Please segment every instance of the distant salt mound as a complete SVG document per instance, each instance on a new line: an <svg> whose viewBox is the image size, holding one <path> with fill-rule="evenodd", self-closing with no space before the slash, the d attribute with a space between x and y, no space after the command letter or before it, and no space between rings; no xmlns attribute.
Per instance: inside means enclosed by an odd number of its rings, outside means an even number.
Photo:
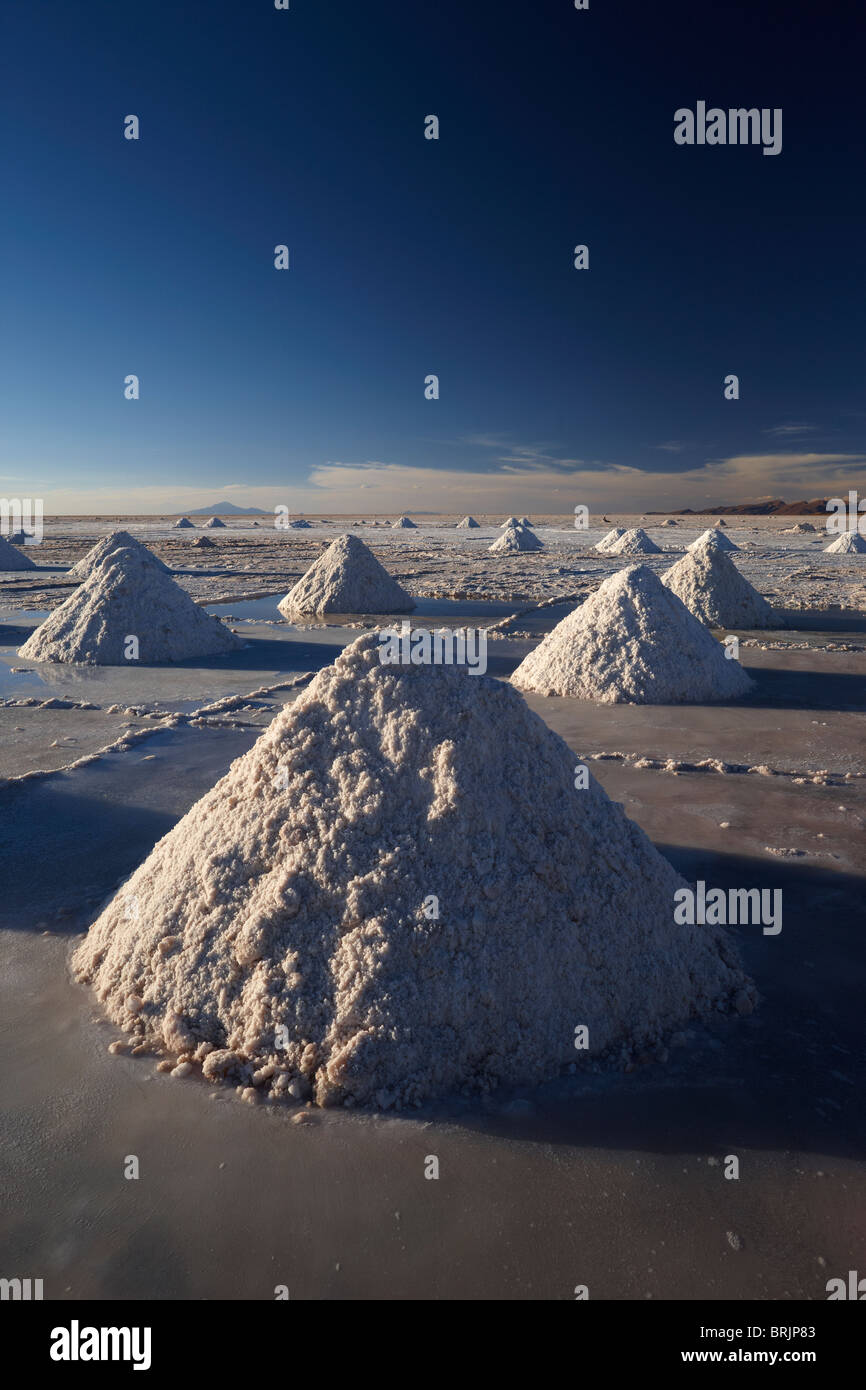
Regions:
<svg viewBox="0 0 866 1390"><path fill-rule="evenodd" d="M205 529L226 529L225 524L218 516L212 516L205 524Z"/></svg>
<svg viewBox="0 0 866 1390"><path fill-rule="evenodd" d="M631 555L661 553L661 549L641 527L625 531L618 539L613 541L605 552L610 555Z"/></svg>
<svg viewBox="0 0 866 1390"><path fill-rule="evenodd" d="M815 533L817 529L814 525L808 522L800 522L791 527L785 529L782 534L796 534Z"/></svg>
<svg viewBox="0 0 866 1390"><path fill-rule="evenodd" d="M174 523L174 529L194 529L193 523L186 517L182 517Z"/></svg>
<svg viewBox="0 0 866 1390"><path fill-rule="evenodd" d="M107 905L73 955L73 975L91 986L112 1020L137 1041L178 1058L209 1081L243 1086L246 1099L309 1099L321 1106L403 1107L454 1093L483 1094L500 1085L534 1085L557 1077L564 1065L606 1053L642 1051L690 1020L751 1012L757 998L726 929L676 923L674 896L686 883L594 779L575 791L575 754L507 684L454 667L382 665L377 634L364 634L323 671L166 835ZM587 1028L588 1052L574 1052L576 1019ZM426 911L433 889L438 893L438 919L431 923Z"/></svg>
<svg viewBox="0 0 866 1390"><path fill-rule="evenodd" d="M311 523L304 519L298 519L289 523L290 529L311 529Z"/></svg>
<svg viewBox="0 0 866 1390"><path fill-rule="evenodd" d="M672 527L676 527L678 524L676 520L672 518L668 518L661 522L661 526L667 528Z"/></svg>
<svg viewBox="0 0 866 1390"><path fill-rule="evenodd" d="M120 549L107 555L65 602L56 608L20 649L19 656L30 660L101 665L130 665L129 639L134 636L138 643L137 661L146 664L183 660L187 658L234 651L242 645L228 627L196 605L176 583L141 554L141 547Z"/></svg>
<svg viewBox="0 0 866 1390"><path fill-rule="evenodd" d="M518 525L532 528L532 524L528 517L523 516L519 520Z"/></svg>
<svg viewBox="0 0 866 1390"><path fill-rule="evenodd" d="M500 528L502 530L519 527L521 523L519 519L513 516L511 516L503 522Z"/></svg>
<svg viewBox="0 0 866 1390"><path fill-rule="evenodd" d="M842 533L829 545L824 548L824 553L846 554L857 553L866 553L866 539L856 531L847 531Z"/></svg>
<svg viewBox="0 0 866 1390"><path fill-rule="evenodd" d="M86 579L103 561L109 555L123 549L129 549L138 553L164 574L171 574L170 569L140 541L126 531L118 530L105 537L93 546L69 571L69 577L80 580Z"/></svg>
<svg viewBox="0 0 866 1390"><path fill-rule="evenodd" d="M739 546L717 529L709 528L687 547L688 551L693 551L708 543L714 544L727 551L734 552L739 550Z"/></svg>
<svg viewBox="0 0 866 1390"><path fill-rule="evenodd" d="M715 628L772 628L784 626L784 620L739 571L727 551L713 543L707 543L688 552L670 569L661 576L662 581L702 623Z"/></svg>
<svg viewBox="0 0 866 1390"><path fill-rule="evenodd" d="M415 524L409 517L404 515L397 519L392 525L392 529L417 529Z"/></svg>
<svg viewBox="0 0 866 1390"><path fill-rule="evenodd" d="M361 539L346 533L331 543L278 605L280 611L285 617L295 613L397 613L411 611L415 606L414 600L388 573Z"/></svg>
<svg viewBox="0 0 866 1390"><path fill-rule="evenodd" d="M192 543L193 548L217 548L214 542L207 537L203 536L195 539Z"/></svg>
<svg viewBox="0 0 866 1390"><path fill-rule="evenodd" d="M21 571L35 569L35 564L26 553L18 550L4 537L0 534L0 572Z"/></svg>
<svg viewBox="0 0 866 1390"><path fill-rule="evenodd" d="M595 593L563 620L518 667L511 678L517 687L546 695L561 695L607 703L646 703L673 704L728 700L744 695L753 684L737 662L726 658L724 648L647 566L632 566L608 578Z"/></svg>
<svg viewBox="0 0 866 1390"><path fill-rule="evenodd" d="M716 523L716 528L725 528L729 525L723 518L719 518Z"/></svg>
<svg viewBox="0 0 866 1390"><path fill-rule="evenodd" d="M603 554L608 554L612 545L625 535L625 528L615 527L605 535L600 542L596 543L595 550Z"/></svg>
<svg viewBox="0 0 866 1390"><path fill-rule="evenodd" d="M531 529L518 524L507 529L488 549L488 553L499 554L504 554L536 551L543 548L543 543Z"/></svg>
<svg viewBox="0 0 866 1390"><path fill-rule="evenodd" d="M456 529L479 529L479 523L471 516L467 516L457 523Z"/></svg>

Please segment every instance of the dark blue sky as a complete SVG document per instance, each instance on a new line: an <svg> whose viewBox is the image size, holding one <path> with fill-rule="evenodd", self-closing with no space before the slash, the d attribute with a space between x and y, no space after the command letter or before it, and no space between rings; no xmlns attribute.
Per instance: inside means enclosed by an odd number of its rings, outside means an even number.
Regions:
<svg viewBox="0 0 866 1390"><path fill-rule="evenodd" d="M864 21L856 5L641 3L594 0L580 13L570 0L327 3L299 0L280 13L267 0L196 4L7 0L3 14L2 422L0 468L5 494L47 496L59 510L169 510L223 497L308 509L500 507L515 491L526 505L560 504L681 505L781 492L793 499L863 482L866 363L864 348ZM697 104L783 108L783 152L674 145L673 111ZM273 270L273 246L290 245L292 270ZM573 270L572 247L590 245L590 271ZM124 401L123 378L138 373L142 400ZM141 140L123 140L123 117L140 116ZM723 399L724 376L739 374L741 400ZM422 138L426 114L440 116L440 141ZM441 399L424 400L426 374L440 375Z"/></svg>

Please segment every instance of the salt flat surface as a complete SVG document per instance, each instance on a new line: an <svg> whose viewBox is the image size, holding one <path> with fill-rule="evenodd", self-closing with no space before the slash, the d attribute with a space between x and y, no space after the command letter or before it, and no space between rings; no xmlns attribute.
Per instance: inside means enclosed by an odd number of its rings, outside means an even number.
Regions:
<svg viewBox="0 0 866 1390"><path fill-rule="evenodd" d="M601 706L561 698L526 698L682 873L726 886L782 886L786 921L778 939L744 927L737 938L764 1000L752 1018L692 1031L665 1061L639 1061L632 1072L565 1077L544 1087L376 1119L351 1111L320 1113L305 1123L155 1072L152 1058L108 1055L115 1032L68 974L68 954L106 900L193 803L243 754L298 687L279 688L326 663L362 630L357 619L299 626L275 622L275 600L346 521L275 540L243 525L214 533L226 563L180 574L179 583L210 609L216 597L249 646L214 665L133 670L65 667L13 675L20 636L70 589L62 571L118 522L83 520L48 525L45 569L0 579L0 697L40 702L0 708L0 778L13 779L0 784L0 990L0 1100L5 1116L3 1246L10 1266L44 1271L47 1297L272 1298L275 1282L288 1283L292 1298L572 1298L575 1283L590 1282L592 1298L824 1298L827 1273L859 1267L862 1238L850 1216L866 1203L862 947L866 646L866 564L856 556L824 555L825 536L781 536L790 523L730 519L738 569L797 625L782 633L741 633L741 660L757 687L734 706ZM590 551L607 526L584 533L540 527L545 552L500 559L484 556L503 518L482 518L478 532L361 530L419 604L412 623L461 615L502 626L487 648L492 673L505 679L541 636L622 564ZM646 560L658 573L669 567L707 523L655 531L652 519L611 517L612 523L644 526L667 550ZM166 564L194 553L153 518L145 525ZM749 1181L723 1182L721 1159L739 1152ZM141 1156L142 1181L123 1181L123 1158ZM441 1181L424 1181L425 1155L440 1156ZM92 702L97 710L42 707L47 699Z"/></svg>

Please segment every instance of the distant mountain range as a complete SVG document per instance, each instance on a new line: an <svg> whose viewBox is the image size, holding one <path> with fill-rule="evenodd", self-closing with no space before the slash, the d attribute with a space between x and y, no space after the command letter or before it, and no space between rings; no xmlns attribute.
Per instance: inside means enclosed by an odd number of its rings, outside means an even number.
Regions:
<svg viewBox="0 0 866 1390"><path fill-rule="evenodd" d="M684 508L674 512L651 512L647 515L683 515L758 515L797 516L824 515L827 511L827 499L819 498L788 503L782 499L760 499L756 501L740 504L709 506L698 509Z"/></svg>
<svg viewBox="0 0 866 1390"><path fill-rule="evenodd" d="M188 511L184 514L189 516L204 515L263 515L262 508L252 507L248 508L240 507L230 502L224 501L210 506Z"/></svg>

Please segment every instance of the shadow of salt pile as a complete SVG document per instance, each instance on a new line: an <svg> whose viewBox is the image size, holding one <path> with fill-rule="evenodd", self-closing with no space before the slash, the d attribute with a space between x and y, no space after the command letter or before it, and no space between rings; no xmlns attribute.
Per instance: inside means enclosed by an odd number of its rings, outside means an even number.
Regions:
<svg viewBox="0 0 866 1390"><path fill-rule="evenodd" d="M749 665L748 652L742 663L755 684L755 688L736 703L779 710L804 708L819 711L856 711L866 709L866 679L860 674Z"/></svg>
<svg viewBox="0 0 866 1390"><path fill-rule="evenodd" d="M485 1106L466 1106L451 1122L517 1141L667 1154L740 1155L744 1162L748 1150L797 1151L860 1159L866 1155L866 1110L859 1101L866 1083L866 1051L862 1027L862 1001L866 986L866 959L862 951L866 876L845 875L788 862L774 862L661 844L657 847L692 884L699 878L722 890L753 886L782 891L782 932L766 937L760 924L733 928L733 935L762 998L757 1011L747 1019L722 1019L708 1026L685 1024L665 1061L648 1060L629 1072L581 1073L536 1089L517 1089L517 1102L496 1096Z"/></svg>
<svg viewBox="0 0 866 1390"><path fill-rule="evenodd" d="M84 931L96 917L103 903L149 854L158 840L227 772L232 761L253 746L260 729L193 729L182 727L158 732L128 751L107 754L96 762L70 772L60 772L0 789L0 881L5 886L0 901L0 929L27 930L50 927L54 932Z"/></svg>

